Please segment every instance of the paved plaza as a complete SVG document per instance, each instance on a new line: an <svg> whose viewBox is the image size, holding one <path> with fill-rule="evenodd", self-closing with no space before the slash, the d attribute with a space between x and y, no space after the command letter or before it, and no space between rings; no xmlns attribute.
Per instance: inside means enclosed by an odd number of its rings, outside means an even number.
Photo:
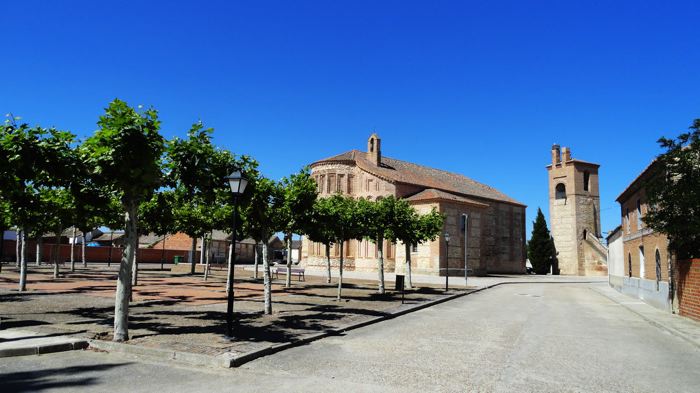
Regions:
<svg viewBox="0 0 700 393"><path fill-rule="evenodd" d="M133 392L172 391L200 392L223 391L330 392L334 391L371 392L375 391L512 392L696 392L700 382L700 347L653 322L664 313L619 296L604 283L525 283L502 285L395 318L258 359L234 369L189 368L167 363L149 362L119 354L88 351L76 351L53 354L0 359L0 384L4 385L2 391L74 391L78 386L87 391ZM672 316L681 325L698 328L698 323Z"/></svg>

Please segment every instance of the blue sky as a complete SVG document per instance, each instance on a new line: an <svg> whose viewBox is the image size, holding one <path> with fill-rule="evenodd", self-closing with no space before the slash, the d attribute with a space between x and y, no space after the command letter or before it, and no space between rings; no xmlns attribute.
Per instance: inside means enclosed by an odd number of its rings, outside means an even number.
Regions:
<svg viewBox="0 0 700 393"><path fill-rule="evenodd" d="M552 142L571 147L575 158L600 163L602 225L605 232L619 224L619 208L614 199L660 150L655 142L659 136L676 136L700 115L700 35L697 31L700 9L697 2L591 1L314 1L189 2L167 1L129 2L25 1L3 3L0 110L22 116L26 122L67 129L84 136L94 131L98 117L108 102L117 96L133 105L152 105L160 111L165 136L184 136L190 124L200 119L215 129L215 142L237 153L257 157L265 175L278 179L313 161L354 148L365 149L367 136L374 130L382 137L384 155L461 173L495 187L528 205L528 236L538 206L547 214L547 172Z"/></svg>

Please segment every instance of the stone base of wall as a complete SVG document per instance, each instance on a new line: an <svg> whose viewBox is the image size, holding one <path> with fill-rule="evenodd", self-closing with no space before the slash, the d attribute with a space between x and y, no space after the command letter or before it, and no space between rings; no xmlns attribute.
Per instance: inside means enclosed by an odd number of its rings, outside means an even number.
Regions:
<svg viewBox="0 0 700 393"><path fill-rule="evenodd" d="M676 264L676 291L678 299L678 304L679 314L696 320L700 321L700 259L678 261Z"/></svg>
<svg viewBox="0 0 700 393"><path fill-rule="evenodd" d="M671 305L669 299L669 287L667 282L661 281L658 282L658 289L656 280L650 280L631 277L611 276L609 278L609 285L618 291L631 297L639 299L652 306L662 310L671 312Z"/></svg>

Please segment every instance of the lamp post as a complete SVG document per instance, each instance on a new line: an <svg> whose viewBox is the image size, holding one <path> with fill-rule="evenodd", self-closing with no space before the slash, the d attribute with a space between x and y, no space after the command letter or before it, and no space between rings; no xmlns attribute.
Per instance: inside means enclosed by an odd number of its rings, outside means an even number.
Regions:
<svg viewBox="0 0 700 393"><path fill-rule="evenodd" d="M233 212L232 241L232 249L231 262L228 269L227 306L227 335L229 338L233 337L233 307L234 299L233 284L234 276L235 250L237 218L237 211L238 199L244 192L248 182L241 174L240 170L236 169L229 176L225 177L229 184L234 197Z"/></svg>
<svg viewBox="0 0 700 393"><path fill-rule="evenodd" d="M449 269L449 247L450 235L447 231L444 235L446 245L445 262L445 289L446 293L448 291Z"/></svg>

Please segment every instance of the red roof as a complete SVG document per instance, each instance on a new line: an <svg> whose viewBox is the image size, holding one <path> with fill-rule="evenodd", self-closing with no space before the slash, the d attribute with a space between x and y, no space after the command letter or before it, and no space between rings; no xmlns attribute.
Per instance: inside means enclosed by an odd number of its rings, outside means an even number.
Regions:
<svg viewBox="0 0 700 393"><path fill-rule="evenodd" d="M430 189L467 196L473 196L522 206L526 206L493 188L462 175L424 166L387 157L382 157L380 166L373 164L367 157L366 153L358 150L353 150L313 163L311 166L332 162L346 163L351 165L355 165L367 172L385 180L396 183L401 183L420 186Z"/></svg>

